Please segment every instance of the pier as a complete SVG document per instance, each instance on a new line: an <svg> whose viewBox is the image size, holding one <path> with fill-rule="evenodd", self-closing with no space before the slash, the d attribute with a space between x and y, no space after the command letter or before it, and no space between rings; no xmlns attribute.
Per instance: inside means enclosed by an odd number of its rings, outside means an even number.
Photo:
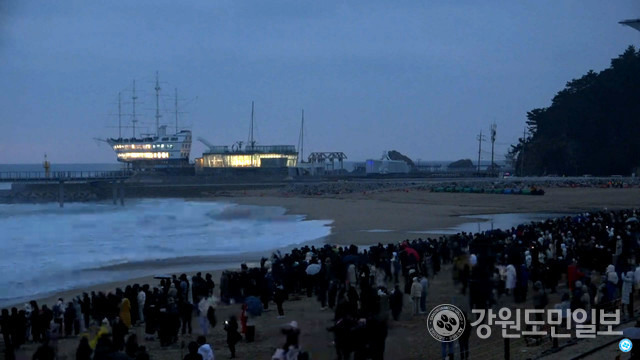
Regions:
<svg viewBox="0 0 640 360"><path fill-rule="evenodd" d="M124 195L125 197L124 181L133 175L132 171L123 170L121 171L58 171L50 172L44 171L40 172L36 171L18 172L0 172L0 182L41 184L50 186L58 183L58 201L60 207L64 207L65 193L65 183L79 184L96 183L112 183L113 204L120 202L120 206L124 206Z"/></svg>

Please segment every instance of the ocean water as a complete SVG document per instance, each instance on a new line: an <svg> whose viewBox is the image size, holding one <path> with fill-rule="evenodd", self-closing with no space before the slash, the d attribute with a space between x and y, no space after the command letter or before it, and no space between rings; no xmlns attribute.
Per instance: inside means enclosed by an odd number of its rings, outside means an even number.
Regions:
<svg viewBox="0 0 640 360"><path fill-rule="evenodd" d="M251 252L264 252L318 239L330 234L329 220L305 220L303 215L285 215L285 208L245 206L221 202L188 201L180 199L128 200L125 208L107 203L71 203L60 209L57 204L22 204L0 205L0 304L39 295L101 283L162 273L153 266L148 266L149 261L194 256L234 255ZM133 270L108 270L104 268L121 264L141 264Z"/></svg>
<svg viewBox="0 0 640 360"><path fill-rule="evenodd" d="M555 213L498 213L500 214L472 215L459 216L469 221L454 227L442 229L419 231L414 231L413 233L422 234L439 234L452 235L463 232L472 233L476 233L498 229L507 230L512 227L516 227L521 224L527 224L531 222L538 222L573 214Z"/></svg>

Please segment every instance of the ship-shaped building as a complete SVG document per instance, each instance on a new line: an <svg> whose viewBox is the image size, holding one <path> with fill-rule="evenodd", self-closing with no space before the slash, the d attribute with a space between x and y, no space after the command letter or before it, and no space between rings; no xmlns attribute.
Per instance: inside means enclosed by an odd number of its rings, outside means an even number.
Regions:
<svg viewBox="0 0 640 360"><path fill-rule="evenodd" d="M167 125L160 125L161 117L159 107L160 89L158 77L156 72L155 94L156 98L156 134L136 134L136 125L138 121L136 117L136 102L138 98L135 91L135 80L133 84L132 102L133 106L132 118L131 122L133 131L131 138L122 137L121 107L119 102L119 137L103 140L110 145L116 154L118 161L124 163L129 167L135 170L146 170L190 167L189 159L192 141L192 134L190 130L178 130L178 102L176 89L175 114L176 118L175 133L171 134L167 133Z"/></svg>

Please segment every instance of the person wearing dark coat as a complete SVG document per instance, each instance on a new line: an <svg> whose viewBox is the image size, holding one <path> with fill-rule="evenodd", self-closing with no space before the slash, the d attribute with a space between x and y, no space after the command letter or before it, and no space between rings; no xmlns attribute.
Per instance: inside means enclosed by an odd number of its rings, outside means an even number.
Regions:
<svg viewBox="0 0 640 360"><path fill-rule="evenodd" d="M334 333L334 343L338 360L346 360L350 359L351 354L353 351L353 345L350 338L351 329L355 326L355 321L348 316L346 316L339 319L335 322L335 325L326 330L330 331Z"/></svg>
<svg viewBox="0 0 640 360"><path fill-rule="evenodd" d="M157 330L158 318L158 312L155 304L151 304L145 307L144 315L145 319L145 340L153 340Z"/></svg>
<svg viewBox="0 0 640 360"><path fill-rule="evenodd" d="M125 341L125 337L128 332L128 328L120 318L116 317L114 324L112 328L113 340L113 348L117 351L121 351L124 347Z"/></svg>
<svg viewBox="0 0 640 360"><path fill-rule="evenodd" d="M73 325L76 319L76 311L74 306L72 302L69 302L64 312L63 319L64 317L64 332L67 337L71 336L73 329Z"/></svg>
<svg viewBox="0 0 640 360"><path fill-rule="evenodd" d="M279 316L282 317L284 316L283 303L286 299L287 296L284 289L282 285L278 285L275 289L274 294L274 301L276 304Z"/></svg>
<svg viewBox="0 0 640 360"><path fill-rule="evenodd" d="M39 321L40 339L42 340L46 338L50 329L50 325L53 319L53 312L46 306L48 305L43 305L40 312Z"/></svg>
<svg viewBox="0 0 640 360"><path fill-rule="evenodd" d="M208 321L211 326L211 328L215 328L215 326L217 323L216 315L215 314L215 310L213 306L209 306L207 311L207 315L206 316Z"/></svg>
<svg viewBox="0 0 640 360"><path fill-rule="evenodd" d="M402 310L403 305L404 295L399 286L396 284L394 289L390 297L389 302L392 314L393 320L398 321L400 315Z"/></svg>
<svg viewBox="0 0 640 360"><path fill-rule="evenodd" d="M31 325L31 334L33 342L41 342L42 338L42 333L41 326L42 326L40 318L40 310L38 306L37 302L32 300L30 303L31 311L29 320Z"/></svg>
<svg viewBox="0 0 640 360"><path fill-rule="evenodd" d="M238 330L238 325L237 320L235 316L231 316L229 320L225 322L224 330L225 330L227 334L226 339L227 344L231 354L231 358L235 358L236 351L235 347L242 337Z"/></svg>
<svg viewBox="0 0 640 360"><path fill-rule="evenodd" d="M76 351L76 360L91 360L92 350L89 344L87 337L81 337L79 345Z"/></svg>
<svg viewBox="0 0 640 360"><path fill-rule="evenodd" d="M84 325L86 326L83 328L88 329L89 327L92 309L91 311L91 300L88 294L84 292L83 297L81 303L81 311L83 315Z"/></svg>
<svg viewBox="0 0 640 360"><path fill-rule="evenodd" d="M36 352L32 355L32 360L55 360L56 358L55 349L51 346L49 345L49 341L48 339L44 339L44 341L42 345L37 348Z"/></svg>
<svg viewBox="0 0 640 360"><path fill-rule="evenodd" d="M299 340L300 330L296 321L291 321L286 328L282 329L282 333L286 336L286 341L283 347L284 351L288 351L290 347L298 349L299 347Z"/></svg>
<svg viewBox="0 0 640 360"><path fill-rule="evenodd" d="M192 333L192 327L191 323L193 314L193 305L185 300L181 300L179 304L180 318L182 324L181 331L182 335L186 334L188 329L188 334L191 335Z"/></svg>
<svg viewBox="0 0 640 360"><path fill-rule="evenodd" d="M188 349L189 353L182 359L185 360L203 360L202 355L198 354L199 345L197 342L193 341L188 344Z"/></svg>
<svg viewBox="0 0 640 360"><path fill-rule="evenodd" d="M16 307L11 308L11 324L13 332L11 337L12 343L15 349L19 349L26 341L27 331L27 319L25 311L23 310L18 311Z"/></svg>
<svg viewBox="0 0 640 360"><path fill-rule="evenodd" d="M134 359L139 350L139 346L136 334L132 334L127 338L125 346L125 354L131 358Z"/></svg>
<svg viewBox="0 0 640 360"><path fill-rule="evenodd" d="M464 331L458 339L459 346L460 350L460 360L469 360L469 339L471 332L471 327L469 323L467 315L465 311L464 316L466 325Z"/></svg>
<svg viewBox="0 0 640 360"><path fill-rule="evenodd" d="M205 276L206 280L207 296L209 297L213 295L215 284L210 273L207 273Z"/></svg>
<svg viewBox="0 0 640 360"><path fill-rule="evenodd" d="M5 347L13 346L14 340L12 339L12 335L14 332L10 315L8 309L2 309L0 319L0 329L2 333L4 341Z"/></svg>

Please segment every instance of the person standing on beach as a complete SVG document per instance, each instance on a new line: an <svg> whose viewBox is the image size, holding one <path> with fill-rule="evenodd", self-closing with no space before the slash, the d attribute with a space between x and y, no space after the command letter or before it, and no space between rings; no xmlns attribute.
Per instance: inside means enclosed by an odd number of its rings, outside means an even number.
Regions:
<svg viewBox="0 0 640 360"><path fill-rule="evenodd" d="M67 337L71 336L73 328L73 325L76 319L76 313L75 308L72 302L69 302L64 312L64 333L66 337Z"/></svg>
<svg viewBox="0 0 640 360"><path fill-rule="evenodd" d="M278 318L280 318L284 317L283 302L284 302L286 298L286 294L284 289L282 285L277 285L274 292L274 302L276 303L278 312Z"/></svg>
<svg viewBox="0 0 640 360"><path fill-rule="evenodd" d="M44 341L42 345L37 349L32 358L32 360L55 360L56 358L56 354L55 349L51 346L49 344L49 339L44 339Z"/></svg>
<svg viewBox="0 0 640 360"><path fill-rule="evenodd" d="M206 282L205 280L207 292L207 297L211 297L213 294L215 286L215 284L212 278L212 274L208 273L207 272L205 276Z"/></svg>
<svg viewBox="0 0 640 360"><path fill-rule="evenodd" d="M465 319L465 322L467 325L458 340L460 352L460 360L469 360L469 339L471 332L471 326L469 326L468 317L466 312L462 312Z"/></svg>
<svg viewBox="0 0 640 360"><path fill-rule="evenodd" d="M88 329L89 328L90 318L92 312L91 305L91 301L87 292L83 293L83 297L81 303L80 302L81 307L81 311L83 315L84 325L84 329Z"/></svg>
<svg viewBox="0 0 640 360"><path fill-rule="evenodd" d="M193 309L193 305L186 300L182 299L179 303L180 316L182 324L181 332L184 336L188 329L188 334L191 335L192 331L191 320L192 322Z"/></svg>
<svg viewBox="0 0 640 360"><path fill-rule="evenodd" d="M52 309L53 313L53 317L54 325L55 323L58 327L57 331L61 334L63 333L63 325L65 308L64 306L64 302L62 298L59 298L56 303L53 307Z"/></svg>
<svg viewBox="0 0 640 360"><path fill-rule="evenodd" d="M413 277L413 283L411 287L410 295L413 302L413 315L415 315L419 314L420 310L420 301L422 293L422 287L420 283L419 282L417 277Z"/></svg>
<svg viewBox="0 0 640 360"><path fill-rule="evenodd" d="M39 337L40 340L43 341L47 338L50 330L51 324L53 320L53 312L48 308L46 304L44 304L41 309L40 314L38 318L39 324L38 328L40 332Z"/></svg>
<svg viewBox="0 0 640 360"><path fill-rule="evenodd" d="M199 348L199 344L195 341L191 341L188 345L188 349L189 353L182 359L185 360L203 360L203 356L202 355L198 353Z"/></svg>
<svg viewBox="0 0 640 360"><path fill-rule="evenodd" d="M236 352L236 347L235 349L236 344L240 341L242 337L238 331L238 325L237 320L235 316L231 316L229 320L225 322L224 330L227 332L226 341L231 354L231 358L235 358Z"/></svg>
<svg viewBox="0 0 640 360"><path fill-rule="evenodd" d="M209 303L205 297L201 297L199 302L198 305L198 322L200 326L202 335L206 337L208 334L208 323L207 314L209 306Z"/></svg>
<svg viewBox="0 0 640 360"><path fill-rule="evenodd" d="M41 342L41 336L42 332L41 328L40 311L37 302L32 300L29 304L31 309L29 319L31 326L31 337L32 341L37 342Z"/></svg>
<svg viewBox="0 0 640 360"><path fill-rule="evenodd" d="M426 310L426 303L428 286L429 286L427 277L423 275L420 280L420 284L422 288L420 300L420 312L425 314Z"/></svg>
<svg viewBox="0 0 640 360"><path fill-rule="evenodd" d="M91 360L92 350L89 344L87 337L83 337L80 339L80 343L76 351L76 360Z"/></svg>
<svg viewBox="0 0 640 360"><path fill-rule="evenodd" d="M146 295L145 291L144 286L139 289L137 296L137 299L139 315L139 319L140 323L144 323L145 321L144 315L144 311L146 300Z"/></svg>
<svg viewBox="0 0 640 360"><path fill-rule="evenodd" d="M400 313L401 313L403 305L404 294L400 288L398 284L396 284L394 289L391 294L389 301L390 301L390 305L392 316L395 321L398 321Z"/></svg>
<svg viewBox="0 0 640 360"><path fill-rule="evenodd" d="M121 302L120 305L120 311L119 316L122 321L126 326L129 330L131 327L131 308L129 299L126 297L124 297Z"/></svg>

